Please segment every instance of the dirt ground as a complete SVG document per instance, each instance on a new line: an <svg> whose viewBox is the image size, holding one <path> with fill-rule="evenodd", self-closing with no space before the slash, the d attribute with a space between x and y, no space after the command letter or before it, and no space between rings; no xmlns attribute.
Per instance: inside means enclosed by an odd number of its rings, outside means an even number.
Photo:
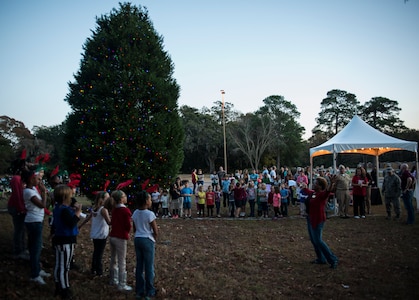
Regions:
<svg viewBox="0 0 419 300"><path fill-rule="evenodd" d="M419 299L418 279L419 275L419 225L404 225L402 221L385 220L384 205L373 206L372 214L365 219L342 219L334 217L327 220L324 230L324 239L339 258L338 268L333 270L327 265L313 265L309 263L315 257L306 229L306 220L298 216L299 207L290 207L290 217L277 220L258 220L221 218L165 219L158 219L160 234L156 247L156 285L158 292L156 299ZM27 262L11 259L12 233L13 229L10 214L3 212L0 217L0 299L53 299L54 287L53 279L48 277L46 286L37 286L29 281L29 267ZM109 286L107 272L105 276L92 278L89 273L93 246L89 236L89 226L85 226L79 234L75 260L80 269L70 271L70 282L76 299L135 299L135 293L122 293ZM53 273L54 255L48 235L48 226L45 222L42 259L44 270ZM132 238L128 246L127 265L129 285L135 286L135 256ZM107 271L109 266L109 245L107 245L104 264Z"/></svg>

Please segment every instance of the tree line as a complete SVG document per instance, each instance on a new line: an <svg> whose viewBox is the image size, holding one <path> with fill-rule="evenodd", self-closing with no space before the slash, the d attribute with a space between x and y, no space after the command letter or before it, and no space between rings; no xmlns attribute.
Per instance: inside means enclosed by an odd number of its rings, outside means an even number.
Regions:
<svg viewBox="0 0 419 300"><path fill-rule="evenodd" d="M321 102L317 123L308 141L302 138L305 132L299 121L300 113L295 104L279 95L271 95L263 100L263 105L254 112L244 114L234 109L233 103L214 101L211 108L204 107L200 109L187 106L177 106L180 88L173 77L174 67L169 54L163 49L163 38L156 32L146 9L124 3L110 13L97 19L97 26L85 43L80 67L69 86L69 92L64 100L70 105L71 111L61 125L35 127L32 134L21 122L6 116L1 116L0 130L1 170L6 173L11 161L26 149L30 160L43 153L49 153L50 158L45 167L51 169L57 167L82 174L82 187L87 195L103 188L104 182L110 180L110 188L123 181L132 180L131 188L141 188L144 183L165 185L180 173L188 173L195 168L200 168L207 172L211 172L224 164L223 151L224 147L223 124L226 128L226 143L229 172L246 168L259 169L264 165L288 166L309 165L309 148L319 145L338 132L357 114L369 124L383 132L404 139L419 141L418 130L406 128L398 116L400 109L397 101L381 97L375 97L361 105L354 94L338 89L331 90Z"/></svg>

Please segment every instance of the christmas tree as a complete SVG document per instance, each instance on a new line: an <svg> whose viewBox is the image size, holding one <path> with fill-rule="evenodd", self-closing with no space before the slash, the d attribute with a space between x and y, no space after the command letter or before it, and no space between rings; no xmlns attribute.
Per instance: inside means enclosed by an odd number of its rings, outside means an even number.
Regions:
<svg viewBox="0 0 419 300"><path fill-rule="evenodd" d="M157 34L145 8L133 6L124 2L118 9L113 9L110 14L97 18L97 26L85 43L83 56L74 82L68 84L70 91L66 98L72 110L67 119L67 126L65 138L67 162L73 172L77 172L82 175L81 186L87 195L102 189L106 180L110 181L108 188L113 190L119 183L133 180L128 188L141 189L141 183L148 179L148 185L154 184L165 185L178 173L183 161L183 145L184 135L178 111L179 86L172 76L174 67L168 54L163 50L163 38Z"/></svg>

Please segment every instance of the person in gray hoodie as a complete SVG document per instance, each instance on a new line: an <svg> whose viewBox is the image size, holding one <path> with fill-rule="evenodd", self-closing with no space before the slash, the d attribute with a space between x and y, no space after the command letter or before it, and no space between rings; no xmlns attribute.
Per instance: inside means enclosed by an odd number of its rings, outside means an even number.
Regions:
<svg viewBox="0 0 419 300"><path fill-rule="evenodd" d="M387 214L387 219L391 219L391 208L392 204L395 214L395 218L398 219L400 218L400 205L401 185L401 181L399 176L395 174L393 167L386 167L386 175L383 182L382 191L384 195Z"/></svg>

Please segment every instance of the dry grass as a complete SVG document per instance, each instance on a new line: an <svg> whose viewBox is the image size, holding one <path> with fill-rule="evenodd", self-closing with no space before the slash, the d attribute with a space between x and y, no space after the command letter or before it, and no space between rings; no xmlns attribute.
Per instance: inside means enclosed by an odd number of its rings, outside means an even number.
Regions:
<svg viewBox="0 0 419 300"><path fill-rule="evenodd" d="M313 265L309 263L315 256L306 231L306 220L297 216L298 208L290 208L292 217L275 221L269 220L193 219L159 219L160 235L156 248L156 286L159 292L157 299L363 299L419 299L418 281L419 275L419 253L418 224L407 226L399 222L385 220L384 206L374 206L372 215L363 220L331 218L325 224L324 239L339 258L339 267L334 271L326 265ZM29 268L27 263L11 260L12 230L11 217L6 213L1 213L0 220L1 255L0 287L2 299L53 299L54 283L50 277L47 287L38 287L28 281ZM89 238L89 226L85 226L79 235L76 256L81 269L70 273L70 280L76 299L135 299L134 293L124 294L107 285L108 277L91 278L89 274L92 244ZM53 272L54 258L45 228L44 248L42 254L44 269ZM130 239L128 250L127 268L129 272L129 284L136 285L134 276L135 260L133 243ZM109 246L107 246L104 266L109 267Z"/></svg>

